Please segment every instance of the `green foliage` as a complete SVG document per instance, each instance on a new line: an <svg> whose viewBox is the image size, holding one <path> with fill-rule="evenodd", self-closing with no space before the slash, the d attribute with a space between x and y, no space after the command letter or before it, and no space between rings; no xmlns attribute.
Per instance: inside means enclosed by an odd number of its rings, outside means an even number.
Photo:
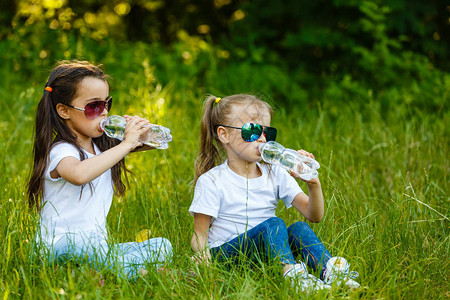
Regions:
<svg viewBox="0 0 450 300"><path fill-rule="evenodd" d="M405 1L318 1L301 3L301 9L292 9L300 4L292 0L281 5L277 2L257 1L238 3L231 1L214 1L213 7L187 1L174 8L163 1L136 1L132 2L102 1L42 1L20 0L16 7L5 5L4 20L13 12L10 30L6 37L9 42L0 45L3 57L13 71L29 74L38 67L48 70L56 60L75 58L106 61L118 44L124 44L127 39L154 42L139 46L146 58L154 50L159 54L150 58L162 83L174 82L180 85L205 86L214 85L218 93L230 93L222 86L228 86L235 90L262 93L282 105L307 104L314 106L325 95L334 99L337 106L351 99L367 103L372 98L383 99L384 109L404 103L435 111L443 110L448 92L447 57L448 42L441 37L449 34L448 19L444 12L450 8L441 1L430 2L408 1L408 10ZM234 72L243 73L243 78L236 78ZM426 90L420 97L416 97L418 90ZM135 56L131 49L123 55ZM86 53L95 48L95 56ZM264 73L265 78L253 74ZM266 83L254 82L259 78ZM161 47L171 50L168 54Z"/></svg>

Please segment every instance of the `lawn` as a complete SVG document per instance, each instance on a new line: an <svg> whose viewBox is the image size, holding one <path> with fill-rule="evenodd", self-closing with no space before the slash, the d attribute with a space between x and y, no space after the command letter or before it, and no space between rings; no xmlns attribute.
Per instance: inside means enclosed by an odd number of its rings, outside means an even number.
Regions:
<svg viewBox="0 0 450 300"><path fill-rule="evenodd" d="M315 298L358 299L436 299L449 297L449 199L448 195L449 151L449 115L447 103L438 108L428 109L406 102L384 103L375 97L361 99L354 95L338 102L328 95L310 102L296 101L296 93L288 104L278 101L276 95L267 91L263 80L255 75L254 84L246 90L243 86L235 87L231 78L225 83L191 81L180 75L168 80L158 80L171 75L157 69L147 60L121 69L120 58L105 58L101 61L112 76L111 93L115 100L112 114L138 114L172 130L173 140L168 149L129 154L127 164L132 171L129 189L124 197L114 199L108 222L111 238L119 242L134 241L139 230L149 229L153 236L166 236L174 246L173 262L167 265L167 272L161 274L149 266L149 273L132 281L117 278L114 273L104 270L94 271L87 265L63 265L53 268L39 258L33 242L36 229L37 214L28 209L25 194L31 164L33 123L37 104L41 96L49 70L39 67L39 63L29 67L34 75L11 71L9 62L0 67L4 80L0 87L0 159L2 174L0 178L1 191L0 212L0 290L4 298L63 298L78 299L101 298L228 298L232 299L277 298L283 299L300 297L280 275L280 270L275 266L263 264L227 269L220 265L198 266L191 262L190 240L194 221L188 212L193 193L192 181L197 150L203 99L206 93L222 96L243 92L256 93L276 108L271 125L279 129L278 141L286 147L311 151L322 166L319 170L325 201L325 216L321 223L311 225L333 255L345 256L360 276L361 289L354 292L338 289L316 294ZM277 214L289 224L305 218L293 209L286 210L281 204ZM198 275L191 277L185 274L191 269ZM306 191L304 183L299 184ZM415 97L422 95L420 90Z"/></svg>

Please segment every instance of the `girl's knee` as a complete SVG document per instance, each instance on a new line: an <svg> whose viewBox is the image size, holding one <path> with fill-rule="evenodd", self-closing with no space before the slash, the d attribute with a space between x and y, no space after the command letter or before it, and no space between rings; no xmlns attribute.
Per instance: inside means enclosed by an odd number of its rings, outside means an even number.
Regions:
<svg viewBox="0 0 450 300"><path fill-rule="evenodd" d="M284 220L278 217L272 217L267 220L266 221L267 225L271 228L280 227L285 228L286 226Z"/></svg>
<svg viewBox="0 0 450 300"><path fill-rule="evenodd" d="M309 225L305 222L301 221L297 221L299 222L293 223L290 227L289 225L288 232L290 233L295 232L299 232L312 231L312 230Z"/></svg>

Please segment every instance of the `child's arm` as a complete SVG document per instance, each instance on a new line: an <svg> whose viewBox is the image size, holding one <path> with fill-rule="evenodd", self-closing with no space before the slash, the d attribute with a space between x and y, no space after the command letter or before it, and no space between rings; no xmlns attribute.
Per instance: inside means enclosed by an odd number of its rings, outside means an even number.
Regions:
<svg viewBox="0 0 450 300"><path fill-rule="evenodd" d="M312 222L320 222L324 214L324 204L322 191L320 182L318 178L306 182L308 190L308 195L301 193L297 194L292 203L293 206L301 213L305 216L305 218Z"/></svg>
<svg viewBox="0 0 450 300"><path fill-rule="evenodd" d="M142 144L138 141L142 127L145 122L145 119L133 118L127 125L125 131L123 141L116 146L106 151L99 155L81 161L74 157L69 156L62 159L56 167L55 169L50 172L51 178L56 178L61 177L67 181L75 185L83 185L90 182L105 172L117 163L132 150Z"/></svg>
<svg viewBox="0 0 450 300"><path fill-rule="evenodd" d="M306 182L308 190L308 196L304 193L300 193L293 199L292 205L301 213L305 216L305 218L312 222L320 222L323 217L324 213L324 203L322 191L320 182L318 178L313 179L306 181L301 178L297 176L292 172L290 172L291 176ZM313 155L303 150L298 150L298 153L310 157L314 159Z"/></svg>
<svg viewBox="0 0 450 300"><path fill-rule="evenodd" d="M211 258L210 252L208 246L208 234L211 218L211 216L206 215L198 213L194 213L194 232L191 241L191 246L195 254L192 258L198 263L204 262L208 264Z"/></svg>

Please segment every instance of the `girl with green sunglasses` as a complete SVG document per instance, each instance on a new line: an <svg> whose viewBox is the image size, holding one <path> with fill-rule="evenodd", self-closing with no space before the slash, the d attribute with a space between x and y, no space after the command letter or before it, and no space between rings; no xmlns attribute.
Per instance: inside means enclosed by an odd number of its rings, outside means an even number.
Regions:
<svg viewBox="0 0 450 300"><path fill-rule="evenodd" d="M201 126L201 141L200 150L195 163L195 193L189 211L194 217L194 230L191 245L195 253L193 259L198 262L208 263L211 259L228 263L236 263L238 257L245 257L252 261L259 258L265 259L269 262L280 262L284 277L292 279L292 286L298 291L316 291L330 288L331 282L343 283L352 288L360 287L358 283L352 279L349 270L349 265L343 257L332 257L321 241L316 236L307 223L299 221L287 227L283 220L275 216L278 200L282 200L287 208L292 206L311 222L320 222L324 213L324 203L320 181L316 178L308 181L296 178L306 182L309 196L304 193L294 178L295 174L289 174L280 167L261 163L261 155L258 150L261 143L276 140L277 130L270 126L272 110L269 104L251 95L239 94L220 98L212 96L206 99ZM308 274L304 261L315 270L322 270L320 279ZM314 158L313 154L299 149L300 154ZM303 260L296 260L297 256Z"/></svg>

